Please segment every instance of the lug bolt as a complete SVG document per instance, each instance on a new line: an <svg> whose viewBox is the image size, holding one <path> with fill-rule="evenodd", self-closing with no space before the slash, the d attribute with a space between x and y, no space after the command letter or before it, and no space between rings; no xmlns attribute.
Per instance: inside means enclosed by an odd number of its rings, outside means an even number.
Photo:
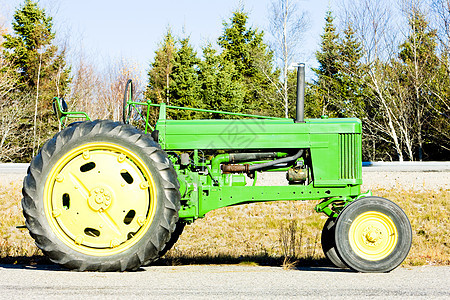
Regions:
<svg viewBox="0 0 450 300"><path fill-rule="evenodd" d="M75 243L79 245L82 244L83 240L84 240L83 236L77 236L75 240Z"/></svg>
<svg viewBox="0 0 450 300"><path fill-rule="evenodd" d="M110 241L110 246L111 248L115 248L115 247L119 246L119 241L116 239L114 239Z"/></svg>
<svg viewBox="0 0 450 300"><path fill-rule="evenodd" d="M146 189L150 186L149 185L147 181L145 181L141 183L140 186L141 189Z"/></svg>
<svg viewBox="0 0 450 300"><path fill-rule="evenodd" d="M124 161L125 161L126 157L124 154L120 154L118 157L118 162L121 163Z"/></svg>
<svg viewBox="0 0 450 300"><path fill-rule="evenodd" d="M90 157L90 152L87 150L85 150L82 155L83 159L88 160Z"/></svg>
<svg viewBox="0 0 450 300"><path fill-rule="evenodd" d="M58 182L62 182L64 180L64 176L62 174L58 174L56 178L57 183Z"/></svg>
<svg viewBox="0 0 450 300"><path fill-rule="evenodd" d="M146 218L142 216L141 216L137 218L137 222L139 225L140 226L144 225L144 224L146 220Z"/></svg>

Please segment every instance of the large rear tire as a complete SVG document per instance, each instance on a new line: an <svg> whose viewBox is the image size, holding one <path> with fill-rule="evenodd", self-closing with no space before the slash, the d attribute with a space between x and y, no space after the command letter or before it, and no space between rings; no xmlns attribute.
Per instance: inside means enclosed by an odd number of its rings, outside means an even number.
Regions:
<svg viewBox="0 0 450 300"><path fill-rule="evenodd" d="M161 257L165 255L175 244L178 240L182 233L186 225L186 223L180 220L179 220L176 225L175 229L171 236L170 240L168 241L163 249L160 254Z"/></svg>
<svg viewBox="0 0 450 300"><path fill-rule="evenodd" d="M410 223L407 216L398 205L386 199L378 197L365 197L351 203L344 208L337 218L335 226L335 234L336 250L339 257L347 266L356 271L363 272L388 272L394 269L402 263L408 254L412 243L412 232Z"/></svg>
<svg viewBox="0 0 450 300"><path fill-rule="evenodd" d="M95 121L77 124L63 130L45 144L31 163L24 181L22 206L27 226L38 247L54 262L73 270L110 271L134 270L159 258L161 252L169 241L177 223L180 204L179 185L176 174L169 159L156 142L132 126L110 121Z"/></svg>

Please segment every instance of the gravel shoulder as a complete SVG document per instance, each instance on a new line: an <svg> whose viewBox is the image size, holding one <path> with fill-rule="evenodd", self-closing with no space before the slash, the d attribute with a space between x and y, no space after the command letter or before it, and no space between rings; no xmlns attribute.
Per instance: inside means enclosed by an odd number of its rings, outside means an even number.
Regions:
<svg viewBox="0 0 450 300"><path fill-rule="evenodd" d="M438 172L394 172L378 171L380 172L370 171L365 172L363 169L363 178L362 191L376 189L391 189L420 191L431 190L441 190L450 191L450 171ZM257 185L287 185L285 178L285 172L281 173L263 173L257 177Z"/></svg>
<svg viewBox="0 0 450 300"><path fill-rule="evenodd" d="M362 189L388 189L411 190L419 191L432 190L439 190L450 191L450 172L368 172L363 174L363 182Z"/></svg>

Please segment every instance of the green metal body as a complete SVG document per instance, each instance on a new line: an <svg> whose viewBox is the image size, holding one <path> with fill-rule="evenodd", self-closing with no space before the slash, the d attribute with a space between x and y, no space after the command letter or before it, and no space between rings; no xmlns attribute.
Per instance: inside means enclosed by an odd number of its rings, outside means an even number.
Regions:
<svg viewBox="0 0 450 300"><path fill-rule="evenodd" d="M361 122L357 119L310 119L302 123L296 123L291 119L270 118L222 120L166 120L165 104L160 104L160 116L155 128L158 132L158 139L161 146L169 155L174 163L182 189L182 207L179 218L190 221L203 216L209 211L222 207L245 203L264 201L326 200L333 204L340 203L333 209L327 210L328 206L316 208L330 215L337 213L345 204L359 196L362 181L361 134ZM248 177L243 174L234 174L224 173L220 166L229 162L226 154L206 155L201 162L198 155L207 152L241 152L272 151L290 153L297 151L304 148L308 156L306 164L309 175L308 180L300 184L289 184L282 186L261 186L247 184ZM190 152L193 162L188 165L181 165L175 154ZM288 169L274 166L263 171L285 171Z"/></svg>
<svg viewBox="0 0 450 300"><path fill-rule="evenodd" d="M301 123L296 123L291 119L278 118L171 106L147 102L133 102L130 97L126 102L129 109L134 109L145 122L145 131L151 128L153 136L167 153L177 173L180 185L181 199L180 219L186 222L191 222L202 217L208 212L218 208L245 203L269 201L323 200L316 207L316 211L325 213L329 216L336 216L345 205L362 196L360 189L362 183L361 120L352 118L344 119L308 119ZM285 172L292 168L301 168L306 177L298 182L287 182L281 186L260 186L257 179L260 172ZM166 118L166 109L182 109L230 115L234 118L239 117L253 118L247 119L171 120ZM231 162L231 153L255 153L268 151L275 153L272 159ZM243 168L269 162L274 161L274 165L253 171L224 172L224 166L233 164ZM277 159L294 154L303 149L302 156L287 164L281 165L276 164ZM154 127L148 123L149 110L153 107L159 107L159 119ZM66 113L64 117L72 117Z"/></svg>

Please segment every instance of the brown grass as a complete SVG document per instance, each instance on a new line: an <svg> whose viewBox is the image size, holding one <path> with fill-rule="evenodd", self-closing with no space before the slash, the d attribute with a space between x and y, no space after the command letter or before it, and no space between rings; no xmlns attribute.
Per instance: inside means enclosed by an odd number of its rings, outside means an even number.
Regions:
<svg viewBox="0 0 450 300"><path fill-rule="evenodd" d="M256 203L224 208L208 213L204 219L198 220L191 225L186 227L178 242L166 256L169 262L200 263L238 263L242 261L252 261L260 264L279 265L288 268L301 264L322 264L324 259L320 243L321 230L327 218L324 214L315 213L313 209L317 202L312 200L305 202L286 202ZM377 189L372 194L390 199L402 207L410 219L413 232L413 245L403 265L450 265L450 224L449 220L450 204L450 191L446 190L421 192Z"/></svg>
<svg viewBox="0 0 450 300"><path fill-rule="evenodd" d="M39 249L35 245L33 240L28 233L28 229L20 229L15 227L26 224L22 214L21 201L21 182L12 182L7 184L0 184L0 258L7 258L8 261L13 258L28 257L38 255L42 255Z"/></svg>
<svg viewBox="0 0 450 300"><path fill-rule="evenodd" d="M218 264L227 263L251 265L281 265L287 269L300 264L315 265L325 263L320 244L320 233L327 216L313 212L316 201L306 202L286 202L256 203L219 209L209 213L203 218L186 227L178 242L166 255L163 263L172 264L186 264L197 263ZM399 204L410 218L413 231L413 246L404 265L450 265L450 224L449 220L450 204L450 191L446 190L421 192L378 189L373 191L374 195L385 197ZM0 186L0 257L2 262L19 262L28 257L32 260L40 259L42 255L35 245L27 230L15 228L25 224L20 204L21 194L21 182L15 182Z"/></svg>

